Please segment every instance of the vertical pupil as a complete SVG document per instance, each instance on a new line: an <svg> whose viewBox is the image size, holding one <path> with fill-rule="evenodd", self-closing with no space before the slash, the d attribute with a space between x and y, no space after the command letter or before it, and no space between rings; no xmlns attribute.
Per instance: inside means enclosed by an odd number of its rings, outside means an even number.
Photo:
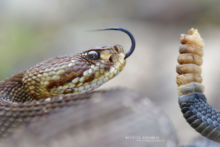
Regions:
<svg viewBox="0 0 220 147"><path fill-rule="evenodd" d="M99 53L95 51L91 51L89 52L88 52L87 56L89 57L87 58L94 59L98 59L99 57Z"/></svg>

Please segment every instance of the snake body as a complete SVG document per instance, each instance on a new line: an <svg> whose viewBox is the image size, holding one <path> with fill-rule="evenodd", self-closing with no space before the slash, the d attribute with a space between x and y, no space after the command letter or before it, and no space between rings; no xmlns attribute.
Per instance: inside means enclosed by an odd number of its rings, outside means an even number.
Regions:
<svg viewBox="0 0 220 147"><path fill-rule="evenodd" d="M126 58L130 56L134 50L135 46L135 41L133 35L128 30L121 28L108 28L102 30L115 30L124 32L129 35L132 42L132 46L128 53L125 52L122 46L118 45L90 49L78 54L71 56L56 57L42 62L36 65L1 82L0 83L0 138L5 137L12 133L19 125L30 122L37 118L53 113L59 110L60 108L73 105L74 101L87 98L94 90L117 75L124 67L126 62Z"/></svg>
<svg viewBox="0 0 220 147"><path fill-rule="evenodd" d="M180 38L181 45L179 50L180 54L178 58L178 64L176 69L178 74L176 79L178 87L179 103L183 115L188 123L198 132L202 135L210 139L215 141L220 142L220 111L217 110L211 107L207 102L205 95L203 94L204 90L204 86L202 85L201 68L203 52L204 43L198 31L194 29L190 29L188 34L182 34Z"/></svg>

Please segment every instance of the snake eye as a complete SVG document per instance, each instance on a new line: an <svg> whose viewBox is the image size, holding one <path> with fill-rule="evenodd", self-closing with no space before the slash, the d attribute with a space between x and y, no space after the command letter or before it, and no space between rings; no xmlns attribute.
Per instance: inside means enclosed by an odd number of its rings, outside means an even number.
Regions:
<svg viewBox="0 0 220 147"><path fill-rule="evenodd" d="M100 56L99 52L95 51L89 51L86 55L89 59L94 60L96 60L100 58Z"/></svg>

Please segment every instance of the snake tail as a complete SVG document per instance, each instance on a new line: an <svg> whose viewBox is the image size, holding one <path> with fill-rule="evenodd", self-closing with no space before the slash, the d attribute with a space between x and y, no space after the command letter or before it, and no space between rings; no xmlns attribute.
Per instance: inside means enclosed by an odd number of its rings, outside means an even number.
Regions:
<svg viewBox="0 0 220 147"><path fill-rule="evenodd" d="M204 86L202 84L201 67L203 60L202 58L203 54L204 42L197 30L192 28L188 32L188 34L181 34L180 39L181 47L180 45L178 60L179 65L177 65L176 70L178 74L176 78L177 86L178 84L178 90L177 88L179 98L178 102L184 117L189 124L198 132L202 135L210 139L215 141L220 142L220 112L210 106L207 102L205 95L203 94L204 90Z"/></svg>

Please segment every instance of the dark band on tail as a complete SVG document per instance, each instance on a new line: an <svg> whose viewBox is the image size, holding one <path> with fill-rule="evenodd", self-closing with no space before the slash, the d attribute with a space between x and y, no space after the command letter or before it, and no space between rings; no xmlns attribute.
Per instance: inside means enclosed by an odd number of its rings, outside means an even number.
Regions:
<svg viewBox="0 0 220 147"><path fill-rule="evenodd" d="M202 135L212 140L220 142L220 112L211 107L207 102L206 99L205 95L200 93L193 93L193 94L181 96L179 98L179 105L183 114L183 115L189 124L198 132Z"/></svg>

